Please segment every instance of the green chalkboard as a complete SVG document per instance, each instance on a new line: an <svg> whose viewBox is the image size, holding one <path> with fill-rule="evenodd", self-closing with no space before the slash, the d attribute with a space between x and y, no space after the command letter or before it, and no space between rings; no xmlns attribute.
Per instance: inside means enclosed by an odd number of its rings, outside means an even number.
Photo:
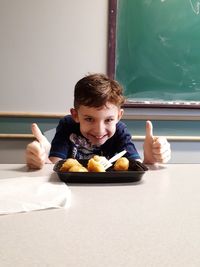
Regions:
<svg viewBox="0 0 200 267"><path fill-rule="evenodd" d="M123 86L128 100L139 102L171 103L189 104L200 104L200 1L194 0L119 0L117 1L111 1L113 5L116 4L115 43L115 58L113 71L115 79L119 81Z"/></svg>

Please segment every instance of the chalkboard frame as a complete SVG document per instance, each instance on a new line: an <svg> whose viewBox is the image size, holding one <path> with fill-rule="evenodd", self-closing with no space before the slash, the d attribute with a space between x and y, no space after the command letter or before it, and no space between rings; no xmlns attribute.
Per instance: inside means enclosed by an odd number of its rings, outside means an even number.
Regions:
<svg viewBox="0 0 200 267"><path fill-rule="evenodd" d="M112 78L113 79L115 79L116 57L116 50L117 28L117 24L118 0L109 0L109 4L108 9L109 13L108 16L108 51L107 70L108 76ZM129 99L127 99L125 105L124 103L124 107L131 108L160 108L191 109L200 109L200 104L196 103L179 103L174 101L173 103L168 103L164 102L154 103L150 101L148 102L150 103L145 103L145 101L140 103L138 102L129 101Z"/></svg>

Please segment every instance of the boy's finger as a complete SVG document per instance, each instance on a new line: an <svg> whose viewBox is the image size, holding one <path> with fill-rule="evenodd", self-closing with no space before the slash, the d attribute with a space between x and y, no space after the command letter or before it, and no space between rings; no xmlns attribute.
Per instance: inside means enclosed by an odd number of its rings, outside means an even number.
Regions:
<svg viewBox="0 0 200 267"><path fill-rule="evenodd" d="M32 133L36 139L40 142L42 142L44 139L44 137L41 131L37 125L36 123L33 123L31 127L32 131Z"/></svg>
<svg viewBox="0 0 200 267"><path fill-rule="evenodd" d="M146 121L146 138L153 138L153 126L151 122L152 121Z"/></svg>
<svg viewBox="0 0 200 267"><path fill-rule="evenodd" d="M165 137L159 136L161 137L154 137L154 145L155 149L157 147L165 147L163 146L168 145L167 139Z"/></svg>

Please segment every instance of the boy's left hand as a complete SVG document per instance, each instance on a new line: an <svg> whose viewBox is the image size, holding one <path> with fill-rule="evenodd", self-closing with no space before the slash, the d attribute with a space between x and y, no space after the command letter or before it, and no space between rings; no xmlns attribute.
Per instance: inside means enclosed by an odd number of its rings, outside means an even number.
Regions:
<svg viewBox="0 0 200 267"><path fill-rule="evenodd" d="M153 126L151 122L152 121L146 121L146 134L143 147L144 151L144 163L149 164L153 164L157 162L160 163L166 163L170 160L171 156L171 152L170 145L165 137L157 137L153 136Z"/></svg>

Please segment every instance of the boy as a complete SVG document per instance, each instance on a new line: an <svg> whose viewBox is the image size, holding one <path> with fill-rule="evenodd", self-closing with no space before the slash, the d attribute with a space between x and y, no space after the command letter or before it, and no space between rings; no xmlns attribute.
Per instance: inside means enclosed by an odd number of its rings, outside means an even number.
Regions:
<svg viewBox="0 0 200 267"><path fill-rule="evenodd" d="M42 134L36 124L31 125L33 134L37 139L29 144L26 149L26 161L29 168L42 168L45 163L55 163L59 160L71 157L78 159L88 159L95 155L102 155L108 158L125 149L127 152L124 156L137 160L141 160L139 155L131 139L131 136L127 129L126 125L120 121L123 114L122 106L125 100L122 92L122 88L117 81L112 80L103 74L93 74L85 77L78 81L75 86L74 95L74 108L70 109L71 114L61 119L57 127L55 136L50 146L46 138ZM166 139L162 137L154 137L152 131L152 125L150 121L146 121L146 135L144 143L144 163L149 164L153 164L157 162L166 163L170 158L170 146Z"/></svg>

